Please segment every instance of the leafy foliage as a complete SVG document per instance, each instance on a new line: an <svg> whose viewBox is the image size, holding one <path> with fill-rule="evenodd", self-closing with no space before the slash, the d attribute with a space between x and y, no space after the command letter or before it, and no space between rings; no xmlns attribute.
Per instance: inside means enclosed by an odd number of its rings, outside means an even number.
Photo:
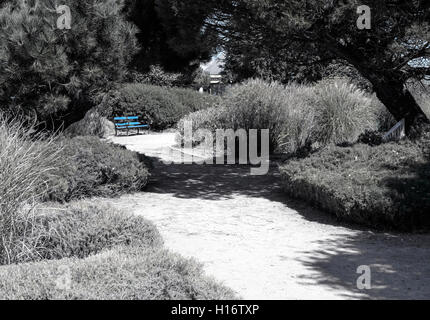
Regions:
<svg viewBox="0 0 430 320"><path fill-rule="evenodd" d="M165 250L128 246L120 246L113 249L85 259L68 259L10 266L0 267L0 299L58 300L213 300L229 300L237 298L231 290L204 275L203 268L193 260L183 258ZM71 281L70 290L59 290L57 282L63 269L70 273Z"/></svg>
<svg viewBox="0 0 430 320"><path fill-rule="evenodd" d="M115 145L100 141L100 139L95 137L89 137L79 136L71 139L63 139L59 144L62 149L62 165L58 168L57 175L57 183L50 188L47 199L58 201L69 201L88 197L103 196L115 196L126 193L140 191L146 186L149 178L149 173L142 157L136 153Z"/></svg>
<svg viewBox="0 0 430 320"><path fill-rule="evenodd" d="M143 218L115 210L109 206L92 204L88 202L80 201L63 206L53 203L48 206L38 206L32 210L32 219L31 228L24 222L17 224L17 230L21 231L20 235L14 240L16 245L10 253L12 259L9 263L2 257L3 264L32 262L44 260L54 260L73 257L84 258L119 245L136 245L144 247L160 247L162 243L161 237L155 227Z"/></svg>
<svg viewBox="0 0 430 320"><path fill-rule="evenodd" d="M181 139L187 139L184 135L184 122L192 122L194 134L200 129L209 130L214 133L218 129L270 129L270 151L275 152L284 152L292 155L304 148L310 148L314 143L323 146L332 143L351 143L356 142L360 134L368 130L377 130L380 125L379 121L382 105L375 106L372 98L344 79L338 79L334 81L326 81L313 85L300 85L292 83L285 86L275 82L270 83L260 80L250 80L231 88L227 93L219 106L199 111L185 117L179 122L178 127ZM195 135L193 144L198 143L198 135Z"/></svg>
<svg viewBox="0 0 430 320"><path fill-rule="evenodd" d="M146 84L151 85L166 87L172 87L180 83L182 75L178 73L173 73L165 72L163 68L159 64L154 66L150 66L150 70L146 73L142 74L137 72L131 73L132 77L131 82L142 83Z"/></svg>
<svg viewBox="0 0 430 320"><path fill-rule="evenodd" d="M335 81L323 81L318 83L314 88L314 98L311 102L315 109L316 115L316 125L315 129L316 141L325 145L331 143L343 143L347 142L351 143L356 142L360 134L366 130L377 129L378 125L374 109L372 107L372 100L362 91L352 84L337 78Z"/></svg>
<svg viewBox="0 0 430 320"><path fill-rule="evenodd" d="M137 49L137 43L135 38L136 28L125 20L122 13L123 1L104 0L78 1L65 0L61 3L70 7L72 16L71 30L57 30L56 1L51 0L29 1L12 0L5 3L0 9L0 105L10 111L36 115L49 126L53 123L57 126L66 120L66 125L81 119L93 104L93 96L100 91L106 90L113 82L122 81L127 72L127 67Z"/></svg>
<svg viewBox="0 0 430 320"><path fill-rule="evenodd" d="M191 299L231 299L235 296L231 290L204 276L201 266L194 262L173 254L163 249L160 234L153 224L139 216L118 211L108 206L100 206L84 202L77 202L66 206L52 205L36 209L34 228L29 229L27 236L16 257L15 262L30 262L0 267L0 299ZM61 290L60 285L69 285L68 290Z"/></svg>
<svg viewBox="0 0 430 320"><path fill-rule="evenodd" d="M425 138L417 142L405 141L398 143L391 143L373 147L366 145L359 144L352 147L331 147L313 154L309 158L289 161L280 167L284 188L289 195L312 203L343 220L357 223L375 228L385 229L392 228L401 230L426 229L430 228L430 219L428 213L430 209L429 193L430 189L430 179L429 139Z"/></svg>
<svg viewBox="0 0 430 320"><path fill-rule="evenodd" d="M106 116L111 119L116 116L140 116L142 120L151 125L151 129L162 130L174 126L183 116L200 109L208 108L218 101L218 97L213 97L206 94L201 94L194 90L188 89L162 87L136 83L123 85L117 89L110 92L105 96L97 109L101 114Z"/></svg>
<svg viewBox="0 0 430 320"><path fill-rule="evenodd" d="M126 0L127 17L139 27L138 39L142 49L133 63L140 72L147 72L152 65L160 65L169 72L179 72L189 76L188 82L192 83L192 74L199 66L200 62L209 60L218 43L217 36L209 29L203 27L210 13L210 8L202 1L151 0L150 0Z"/></svg>
<svg viewBox="0 0 430 320"><path fill-rule="evenodd" d="M405 118L408 129L428 120L413 97L403 86L408 78L421 78L428 74L430 66L428 62L430 51L430 27L429 23L430 7L429 1L360 1L356 0L338 1L282 1L278 0L260 1L251 0L218 2L214 0L207 5L213 5L213 19L207 21L208 26L219 33L227 55L226 62L227 69L238 75L240 79L256 76L286 82L292 80L318 80L327 64L341 60L347 65L354 67L362 76L370 82L378 97L398 121ZM362 5L368 5L371 9L372 25L370 30L358 30L356 22L358 18L357 8Z"/></svg>

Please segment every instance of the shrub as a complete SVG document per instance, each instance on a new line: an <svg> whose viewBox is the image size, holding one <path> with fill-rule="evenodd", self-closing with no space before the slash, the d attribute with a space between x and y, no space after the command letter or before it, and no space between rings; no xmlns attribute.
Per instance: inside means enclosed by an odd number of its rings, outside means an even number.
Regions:
<svg viewBox="0 0 430 320"><path fill-rule="evenodd" d="M111 92L102 99L97 111L102 115L111 119L116 116L125 116L138 115L145 121L150 124L152 129L159 130L170 128L176 124L181 118L190 113L201 109L208 108L217 103L219 98L212 97L206 94L202 95L196 91L190 89L170 88L136 83L131 84L127 84Z"/></svg>
<svg viewBox="0 0 430 320"><path fill-rule="evenodd" d="M47 199L57 201L69 201L86 197L99 196L117 196L125 193L141 191L146 186L149 177L149 173L141 157L136 153L119 146L103 142L99 139L95 137L77 137L70 139L63 139L58 145L63 148L62 155L62 164L57 172L59 183L50 190Z"/></svg>
<svg viewBox="0 0 430 320"><path fill-rule="evenodd" d="M315 142L315 129L317 121L314 108L312 104L313 92L312 87L308 86L291 83L285 87L285 104L286 120L283 125L281 133L278 140L281 152L289 154L295 154L300 152L305 149L310 149Z"/></svg>
<svg viewBox="0 0 430 320"><path fill-rule="evenodd" d="M371 131L367 130L366 132L359 136L358 142L372 146L377 146L382 144L383 142L384 144L384 138L383 140L384 135L380 132L376 131Z"/></svg>
<svg viewBox="0 0 430 320"><path fill-rule="evenodd" d="M210 108L219 105L221 102L221 96L210 95L206 93L201 93L196 90L187 89L183 88L172 88L168 91L173 94L180 103L185 106L187 114L201 110Z"/></svg>
<svg viewBox="0 0 430 320"><path fill-rule="evenodd" d="M364 92L354 85L343 79L320 81L314 88L314 93L312 101L312 105L315 109L317 122L315 126L315 135L314 140L325 145L331 143L352 143L356 142L360 134L367 130L373 130L378 129L376 110L372 110L372 100Z"/></svg>
<svg viewBox="0 0 430 320"><path fill-rule="evenodd" d="M152 129L161 130L171 127L186 113L186 108L176 97L169 92L167 88L141 84L127 84L118 89L109 99L102 104L99 108L107 109L108 118L112 118L116 116L129 116L136 115L140 116L142 120L150 124Z"/></svg>
<svg viewBox="0 0 430 320"><path fill-rule="evenodd" d="M20 250L14 253L14 263L31 262L43 260L50 260L74 257L79 258L84 258L100 252L104 249L109 249L119 245L137 245L143 247L160 247L162 243L161 237L154 225L141 217L115 210L108 206L102 206L80 201L63 206L53 204L49 207L39 207L34 210L34 218L31 231L27 232L27 236L20 241Z"/></svg>
<svg viewBox="0 0 430 320"><path fill-rule="evenodd" d="M183 122L193 120L193 130L204 129L215 130L219 128L232 129L270 129L270 150L293 154L317 144L324 146L330 143L356 142L361 133L371 129L376 130L378 126L378 114L381 113L380 105L375 104L374 101L363 92L344 80L337 79L319 83L315 86L292 84L283 86L275 82L270 83L259 80L250 80L235 86L227 92L222 107L200 111L186 117L179 122L178 129L183 140Z"/></svg>
<svg viewBox="0 0 430 320"><path fill-rule="evenodd" d="M182 75L178 73L171 73L167 72L159 65L151 65L149 72L143 74L137 73L132 73L131 78L132 82L143 83L145 84L165 87L172 87L180 82Z"/></svg>
<svg viewBox="0 0 430 320"><path fill-rule="evenodd" d="M67 259L0 267L0 299L52 300L65 299L100 300L171 300L234 299L235 296L231 290L204 276L201 266L197 264L192 260L188 260L164 250L141 247L127 247L121 246L116 248L82 260L75 259ZM70 283L66 280L70 274ZM69 283L69 288L65 287Z"/></svg>
<svg viewBox="0 0 430 320"><path fill-rule="evenodd" d="M18 119L12 119L0 114L0 237L0 263L10 263L14 261L14 253L19 245L18 239L26 237L26 230L18 227L25 224L30 230L33 222L31 210L23 208L33 203L43 197L49 185L54 184L54 173L60 162L58 157L62 150L55 144L55 137L44 135L40 133L35 133L31 126L26 126Z"/></svg>
<svg viewBox="0 0 430 320"><path fill-rule="evenodd" d="M193 132L202 129L209 130L215 133L216 129L231 129L235 130L242 129L246 130L255 129L270 129L270 147L271 151L277 149L278 145L279 135L286 122L285 114L285 93L282 85L275 82L269 83L259 80L249 80L243 84L234 86L228 91L223 100L218 103L216 107L210 108L196 112L185 117L178 124L178 128L181 140L185 143L184 130L184 125L185 121L192 121L193 125Z"/></svg>
<svg viewBox="0 0 430 320"><path fill-rule="evenodd" d="M278 146L278 138L286 122L285 103L286 93L283 86L277 82L268 83L261 80L249 80L242 84L232 87L227 93L225 98L226 110L226 126L234 130L241 129L249 130L252 129L270 129L270 150L276 150Z"/></svg>
<svg viewBox="0 0 430 320"><path fill-rule="evenodd" d="M15 262L32 262L0 267L0 299L230 299L235 297L231 291L208 278L204 277L201 267L191 260L187 260L163 250L161 237L154 225L139 216L117 211L108 206L95 205L88 202L79 202L64 206L56 205L52 208L43 207L36 210L31 236L22 243L21 252L17 252ZM63 287L68 281L63 277L70 273L70 288Z"/></svg>
<svg viewBox="0 0 430 320"><path fill-rule="evenodd" d="M405 141L380 145L375 147L360 144L345 148L332 146L316 153L305 159L289 161L280 168L285 190L289 195L312 203L343 220L354 222L375 228L394 228L402 230L430 227L430 169L429 152L430 140L415 142Z"/></svg>
<svg viewBox="0 0 430 320"><path fill-rule="evenodd" d="M208 130L214 133L218 129L222 129L226 128L227 123L225 118L227 113L225 107L221 106L217 107L214 107L192 113L186 116L180 120L177 126L179 133L178 138L177 136L178 143L183 143L195 145L203 141L201 141L200 137L196 134L199 129ZM193 137L193 141L187 141L188 137L185 136L185 122L191 123L192 127Z"/></svg>
<svg viewBox="0 0 430 320"><path fill-rule="evenodd" d="M81 121L74 123L65 130L64 133L65 136L71 138L79 136L95 136L101 138L107 138L115 134L115 125L107 119L99 114L96 109L90 109L85 116Z"/></svg>

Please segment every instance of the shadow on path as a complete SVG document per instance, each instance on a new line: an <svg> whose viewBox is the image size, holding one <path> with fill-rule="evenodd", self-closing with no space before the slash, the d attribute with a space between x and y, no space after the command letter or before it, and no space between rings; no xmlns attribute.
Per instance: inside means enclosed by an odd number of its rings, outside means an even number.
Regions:
<svg viewBox="0 0 430 320"><path fill-rule="evenodd" d="M338 290L347 289L351 294L344 294L344 298L353 298L355 294L361 294L370 299L430 299L430 239L428 235L399 235L381 234L369 232L363 232L338 240L322 240L317 243L324 250L312 251L303 251L301 255L301 261L303 265L320 274L317 278L300 277L304 284L311 280L318 285L323 285ZM362 265L370 266L372 290L358 290L357 285L357 279L362 274L357 274L357 268Z"/></svg>
<svg viewBox="0 0 430 320"><path fill-rule="evenodd" d="M150 183L147 189L148 192L160 194L171 194L175 197L183 199L224 200L233 199L236 195L241 195L249 197L262 198L275 202L282 203L286 209L292 209L298 212L306 220L323 224L341 226L357 230L364 230L361 226L342 221L331 215L321 211L300 200L289 198L283 190L281 179L277 165L271 164L269 174L258 176L253 176L250 172L251 167L247 165L219 165L175 164L166 165L159 158L151 158L153 162L154 166Z"/></svg>
<svg viewBox="0 0 430 320"><path fill-rule="evenodd" d="M319 240L313 241L308 250L303 248L297 258L304 267L313 271L311 276L307 273L298 276L297 280L310 289L315 286L320 286L344 293L344 299L360 297L372 299L421 299L430 298L430 235L411 235L373 232L355 225L340 222L334 217L311 207L304 202L289 199L283 191L277 166L271 166L269 174L262 176L251 176L249 166L229 165L189 165L179 164L165 165L161 161L154 159L153 179L147 191L158 194L169 194L181 199L228 200L238 195L265 199L284 204L285 210L292 209L307 221L319 223L321 228L327 228L327 234ZM362 265L370 266L372 271L372 290L357 290L356 282L358 277L357 268Z"/></svg>

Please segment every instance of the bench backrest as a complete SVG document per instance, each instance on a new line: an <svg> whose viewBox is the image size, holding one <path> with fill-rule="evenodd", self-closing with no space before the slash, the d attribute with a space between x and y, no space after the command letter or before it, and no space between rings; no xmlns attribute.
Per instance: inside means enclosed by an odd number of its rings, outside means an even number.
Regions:
<svg viewBox="0 0 430 320"><path fill-rule="evenodd" d="M136 120L140 119L139 118L138 116L131 116L129 117L116 117L115 116L114 121L119 121L117 122L121 121Z"/></svg>

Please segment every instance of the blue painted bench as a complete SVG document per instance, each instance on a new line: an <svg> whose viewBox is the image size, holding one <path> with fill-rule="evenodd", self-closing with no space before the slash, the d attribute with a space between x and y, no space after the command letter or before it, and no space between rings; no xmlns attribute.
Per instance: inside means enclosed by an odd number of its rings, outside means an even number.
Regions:
<svg viewBox="0 0 430 320"><path fill-rule="evenodd" d="M116 117L114 118L115 128L115 133L117 136L120 131L126 131L128 136L131 129L136 129L138 134L140 134L140 129L145 129L149 130L150 126L146 124L142 124L142 123L138 121L140 117L136 116L129 116L125 117Z"/></svg>

